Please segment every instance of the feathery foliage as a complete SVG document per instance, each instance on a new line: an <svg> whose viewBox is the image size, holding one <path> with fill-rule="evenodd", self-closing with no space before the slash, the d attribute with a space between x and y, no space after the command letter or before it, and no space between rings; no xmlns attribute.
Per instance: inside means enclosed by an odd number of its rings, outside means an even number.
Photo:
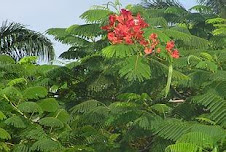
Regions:
<svg viewBox="0 0 226 152"><path fill-rule="evenodd" d="M159 46L162 51L157 56L155 51L148 55L143 55L143 49L140 45L112 44L107 39L107 33L100 28L107 24L109 15L116 14L120 11L121 5L117 0L114 2L110 2L102 6L96 6L87 11L80 16L86 23L82 25L75 24L67 28L53 28L48 30L48 34L53 35L55 39L70 46L69 50L61 54L61 58L77 60L64 65L37 65L36 56L22 58L19 62L6 55L0 55L0 151L27 152L37 151L52 152L88 151L93 152L131 152L135 151L170 152L223 152L226 148L226 119L225 95L226 89L226 57L224 40L225 34L214 35L214 31L218 29L217 24L223 24L211 10L203 6L197 6L189 10L184 9L177 1L148 1L139 5L126 7L135 15L140 12L142 18L151 25L143 31L146 39L153 33L157 34L160 41ZM176 47L180 53L180 58L173 60L165 50L165 43L172 39L175 41Z"/></svg>

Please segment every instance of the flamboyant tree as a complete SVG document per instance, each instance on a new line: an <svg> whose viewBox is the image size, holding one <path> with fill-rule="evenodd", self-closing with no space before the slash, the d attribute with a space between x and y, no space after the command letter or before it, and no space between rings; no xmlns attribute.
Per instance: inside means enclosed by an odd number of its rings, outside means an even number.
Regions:
<svg viewBox="0 0 226 152"><path fill-rule="evenodd" d="M96 6L80 15L87 22L82 25L73 25L68 28L56 28L48 30L48 33L54 35L56 39L72 46L60 56L64 58L78 59L64 66L50 65L36 65L36 57L25 57L18 62L7 56L0 56L0 142L0 150L6 152L10 151L17 152L68 152L75 151L100 152L104 151L115 152L135 152L140 151L163 152L223 152L226 148L225 135L226 79L225 81L226 59L225 44L213 40L217 36L212 32L216 29L213 21L209 20L212 16L207 12L191 12L179 7L171 6L160 8L149 8L141 6L127 6L126 9L121 9L121 5L116 1L103 6ZM226 37L221 35L222 39Z"/></svg>

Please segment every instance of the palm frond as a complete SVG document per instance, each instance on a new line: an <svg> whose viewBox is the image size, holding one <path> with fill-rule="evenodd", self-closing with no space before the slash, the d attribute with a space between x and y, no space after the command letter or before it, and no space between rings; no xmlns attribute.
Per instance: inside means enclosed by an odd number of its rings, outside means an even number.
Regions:
<svg viewBox="0 0 226 152"><path fill-rule="evenodd" d="M1 54L5 54L10 56L17 60L18 60L25 56L39 56L41 60L42 59L52 60L55 56L53 47L51 41L46 37L42 34L28 29L24 26L18 23L8 23L6 20L2 25L0 29L1 41L1 47L0 52Z"/></svg>

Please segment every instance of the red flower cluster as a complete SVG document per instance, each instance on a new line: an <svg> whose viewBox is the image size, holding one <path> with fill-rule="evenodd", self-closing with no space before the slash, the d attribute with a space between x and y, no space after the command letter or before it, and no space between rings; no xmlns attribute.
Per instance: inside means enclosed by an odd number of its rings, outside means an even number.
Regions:
<svg viewBox="0 0 226 152"><path fill-rule="evenodd" d="M153 53L159 43L158 36L157 34L153 33L149 36L149 40L145 40L144 36L143 35L143 29L149 26L141 17L138 13L136 17L132 16L132 14L129 10L122 9L119 15L114 14L109 16L109 24L105 26L102 27L102 29L107 31L108 33L108 37L109 41L113 44L122 44L120 43L131 44L138 43L144 47L145 49L144 51L146 55ZM166 49L170 55L174 58L179 58L179 54L178 50L174 49L175 45L174 46L174 41L171 41L167 43ZM158 48L157 47L156 53L160 53L162 49Z"/></svg>
<svg viewBox="0 0 226 152"><path fill-rule="evenodd" d="M141 45L145 45L148 43L144 38L142 29L149 26L148 25L144 20L143 20L139 14L135 17L131 15L133 14L129 11L124 9L122 9L120 13L120 15L110 15L109 18L109 25L104 26L101 28L107 31L108 31L108 39L114 44L124 43L129 44L133 44L136 42L140 43Z"/></svg>
<svg viewBox="0 0 226 152"><path fill-rule="evenodd" d="M159 40L156 38L158 38L157 34L153 33L149 36L149 40L152 42L147 43L149 44L145 46L145 51L144 49L145 54L150 54L154 51L152 50L155 50L156 46L159 44ZM159 52L161 51L159 47L157 50L157 53L161 53Z"/></svg>
<svg viewBox="0 0 226 152"><path fill-rule="evenodd" d="M167 41L166 49L173 58L179 58L179 51L176 49L174 49L175 45L174 41L169 41L168 43Z"/></svg>

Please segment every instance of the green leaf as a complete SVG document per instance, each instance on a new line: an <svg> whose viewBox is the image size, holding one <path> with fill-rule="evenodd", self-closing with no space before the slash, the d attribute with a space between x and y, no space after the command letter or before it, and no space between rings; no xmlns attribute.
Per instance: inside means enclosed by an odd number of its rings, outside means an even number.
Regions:
<svg viewBox="0 0 226 152"><path fill-rule="evenodd" d="M46 117L39 120L39 122L40 124L47 127L58 128L63 128L64 126L64 124L58 119L54 117Z"/></svg>
<svg viewBox="0 0 226 152"><path fill-rule="evenodd" d="M206 148L208 148L213 149L215 144L215 143L212 137L208 135L201 132L191 132L189 133L188 133L184 135L181 136L177 141L177 143L189 143L194 144L201 147Z"/></svg>
<svg viewBox="0 0 226 152"><path fill-rule="evenodd" d="M94 108L98 107L98 106L102 105L102 103L98 101L94 100L89 100L84 102L83 102L71 108L71 110L72 114L81 113L85 113L89 111Z"/></svg>
<svg viewBox="0 0 226 152"><path fill-rule="evenodd" d="M165 120L165 121L161 123L162 124L158 126L154 129L154 133L155 133L159 136L163 138L168 140L177 141L183 134L188 133L191 127L191 124L187 123L184 123L176 119L173 119L169 120Z"/></svg>
<svg viewBox="0 0 226 152"><path fill-rule="evenodd" d="M21 64L33 64L37 62L38 58L35 56L29 56L25 57L22 57L24 58L20 59L18 63Z"/></svg>
<svg viewBox="0 0 226 152"><path fill-rule="evenodd" d="M135 54L136 50L135 50L133 45L119 44L115 45L111 45L103 49L102 52L103 56L108 57L106 58L111 58L113 57L118 58L122 58L130 56Z"/></svg>
<svg viewBox="0 0 226 152"><path fill-rule="evenodd" d="M11 136L10 135L5 129L1 128L0 129L0 139L7 140L11 139Z"/></svg>
<svg viewBox="0 0 226 152"><path fill-rule="evenodd" d="M40 140L39 140L32 145L31 150L34 151L48 152L52 152L58 150L62 149L61 148L61 146L58 142L48 139L42 139Z"/></svg>
<svg viewBox="0 0 226 152"><path fill-rule="evenodd" d="M199 96L196 96L192 98L192 102L205 106L210 112L211 119L218 123L224 123L222 122L226 121L226 104L225 100L224 100L219 96L210 91L210 92L204 94Z"/></svg>
<svg viewBox="0 0 226 152"><path fill-rule="evenodd" d="M14 146L13 151L14 152L30 152L30 150L28 146L24 144L18 144Z"/></svg>
<svg viewBox="0 0 226 152"><path fill-rule="evenodd" d="M213 19L208 19L206 22L209 24L224 23L226 20L226 19L220 18L211 18Z"/></svg>
<svg viewBox="0 0 226 152"><path fill-rule="evenodd" d="M172 108L168 106L165 104L155 104L151 106L151 110L152 109L160 113L161 114L167 113L171 111Z"/></svg>
<svg viewBox="0 0 226 152"><path fill-rule="evenodd" d="M86 38L90 38L97 37L101 35L102 31L99 24L86 24L82 25L73 25L66 29L66 33L67 32L73 35Z"/></svg>
<svg viewBox="0 0 226 152"><path fill-rule="evenodd" d="M205 69L212 72L216 72L218 68L218 67L214 62L208 61L203 61L199 62L196 66L196 68L203 69Z"/></svg>
<svg viewBox="0 0 226 152"><path fill-rule="evenodd" d="M23 96L19 90L14 87L7 87L2 90L0 90L0 95L2 98L6 98L4 97L8 98L11 102L18 102L18 101L23 99Z"/></svg>
<svg viewBox="0 0 226 152"><path fill-rule="evenodd" d="M94 149L88 146L82 145L74 145L73 148L68 148L63 151L64 152L77 152L81 151L88 152L96 152Z"/></svg>
<svg viewBox="0 0 226 152"><path fill-rule="evenodd" d="M186 143L179 143L172 145L168 146L165 150L165 152L202 152L202 148L199 147L194 144Z"/></svg>
<svg viewBox="0 0 226 152"><path fill-rule="evenodd" d="M41 126L38 126L38 127L31 130L26 130L25 134L26 138L33 140L45 139L43 138L47 137L47 135Z"/></svg>
<svg viewBox="0 0 226 152"><path fill-rule="evenodd" d="M204 52L200 53L200 56L205 59L210 61L214 62L214 60L212 56L208 53Z"/></svg>
<svg viewBox="0 0 226 152"><path fill-rule="evenodd" d="M135 123L137 123L139 126L140 127L144 129L149 129L150 128L150 124L148 118L144 116L142 116L136 120Z"/></svg>
<svg viewBox="0 0 226 152"><path fill-rule="evenodd" d="M0 55L0 63L3 64L15 64L15 60L11 57L7 55Z"/></svg>
<svg viewBox="0 0 226 152"><path fill-rule="evenodd" d="M54 113L54 117L55 117L64 123L67 123L69 121L70 117L69 113L64 109L60 109L58 110Z"/></svg>
<svg viewBox="0 0 226 152"><path fill-rule="evenodd" d="M0 120L3 120L7 118L1 110L0 113Z"/></svg>
<svg viewBox="0 0 226 152"><path fill-rule="evenodd" d="M12 86L20 84L27 84L27 80L24 78L17 78L15 79L14 79L8 82L10 83L6 84L9 86Z"/></svg>
<svg viewBox="0 0 226 152"><path fill-rule="evenodd" d="M42 113L42 109L41 108L37 103L33 102L24 102L20 104L19 103L18 108L19 110L26 113Z"/></svg>
<svg viewBox="0 0 226 152"><path fill-rule="evenodd" d="M171 29L168 29L164 30L164 33L170 37L171 37L175 40L181 40L185 42L186 43L190 41L191 39L191 35L190 34L186 34L186 33Z"/></svg>
<svg viewBox="0 0 226 152"><path fill-rule="evenodd" d="M157 17L155 18L151 18L149 22L147 23L152 26L157 27L162 26L160 27L166 28L168 24L166 20L164 19L166 18L161 17Z"/></svg>
<svg viewBox="0 0 226 152"><path fill-rule="evenodd" d="M50 112L54 112L58 110L59 109L59 105L57 100L54 98L46 98L48 99L39 100L41 101L37 102L40 107L41 107L43 111Z"/></svg>
<svg viewBox="0 0 226 152"><path fill-rule="evenodd" d="M109 14L110 14L114 13L107 9L92 9L90 10L89 10L83 13L80 17L81 18L85 20L86 22L91 23L98 22L102 21L102 20L107 18Z"/></svg>
<svg viewBox="0 0 226 152"><path fill-rule="evenodd" d="M128 81L132 81L137 80L141 82L145 80L143 79L150 79L151 74L150 65L149 67L148 63L145 58L142 57L137 55L138 56L132 56L128 58L124 61L123 66L120 70L119 73L121 77L125 77Z"/></svg>
<svg viewBox="0 0 226 152"><path fill-rule="evenodd" d="M154 29L148 28L143 30L145 31L144 36L147 40L152 33L156 33L158 36L158 40L159 38L160 42L165 42L165 43L171 40L169 36L166 34L165 34L163 30Z"/></svg>
<svg viewBox="0 0 226 152"><path fill-rule="evenodd" d="M171 6L167 7L167 8L164 12L164 13L169 14L173 14L178 15L183 13L186 12L185 10L177 6Z"/></svg>
<svg viewBox="0 0 226 152"><path fill-rule="evenodd" d="M9 147L6 143L7 142L0 142L0 150L4 152L10 152L10 148ZM25 152L26 152L26 151L25 150Z"/></svg>
<svg viewBox="0 0 226 152"><path fill-rule="evenodd" d="M22 119L18 116L13 116L11 117L6 120L5 119L5 123L8 125L11 125L15 127L16 128L26 128L26 126Z"/></svg>
<svg viewBox="0 0 226 152"><path fill-rule="evenodd" d="M24 92L24 97L26 97L28 99L37 99L46 97L48 93L47 89L44 87L38 86L33 87L27 88Z"/></svg>

